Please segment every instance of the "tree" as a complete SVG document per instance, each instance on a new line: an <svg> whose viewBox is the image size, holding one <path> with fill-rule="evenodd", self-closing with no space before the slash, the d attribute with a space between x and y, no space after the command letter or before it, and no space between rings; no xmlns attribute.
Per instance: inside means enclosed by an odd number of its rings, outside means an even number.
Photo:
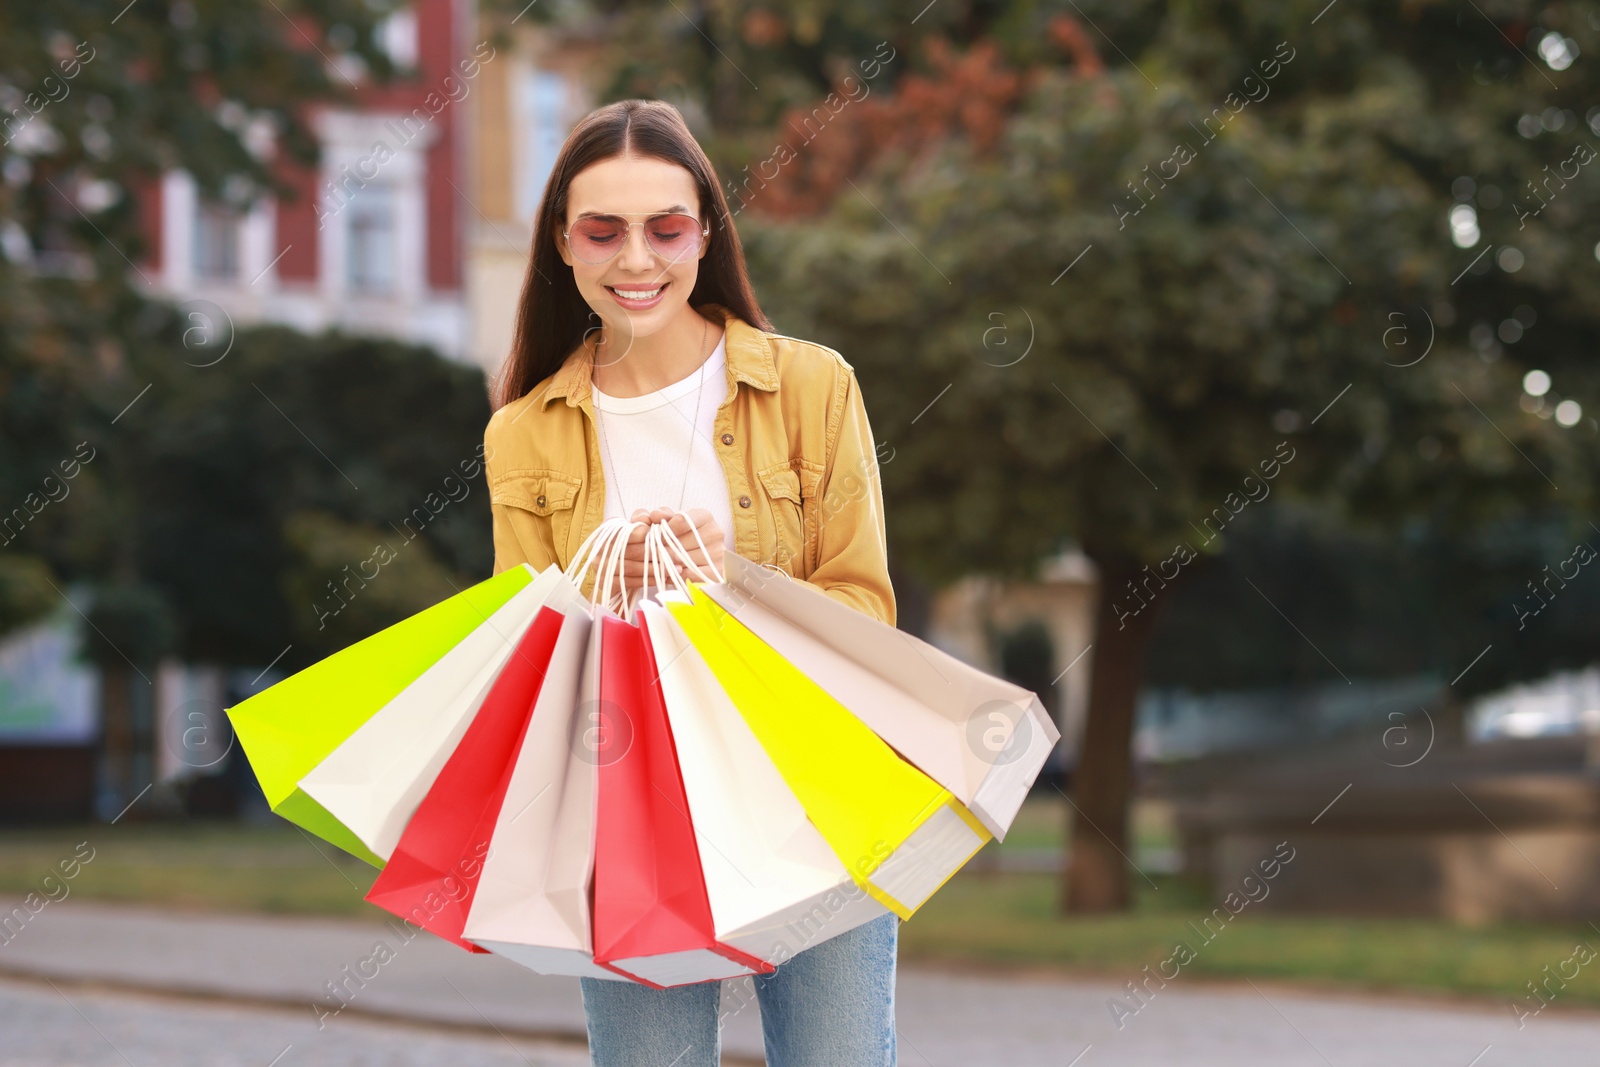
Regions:
<svg viewBox="0 0 1600 1067"><path fill-rule="evenodd" d="M1421 516L1389 531L1351 531L1324 502L1279 500L1260 510L1254 504L1229 525L1227 545L1175 591L1150 649L1145 684L1199 692L1340 682L1329 663L1351 679L1434 676L1444 684L1458 676L1475 651L1492 644L1494 650L1453 687L1461 699L1548 672L1586 667L1600 644L1600 582L1591 582L1573 557L1577 543L1600 549L1600 536L1578 515L1519 513L1471 530ZM1297 620L1305 636L1284 624L1284 616ZM1274 591L1270 604L1251 586Z"/></svg>
<svg viewBox="0 0 1600 1067"><path fill-rule="evenodd" d="M1319 27L1313 5L1234 4L1165 9L1147 48L1095 78L1045 69L989 155L958 133L930 157L885 159L805 226L744 224L779 328L833 343L854 362L893 461L884 465L893 554L933 578L982 569L1021 575L1070 536L1098 563L1103 583L1088 723L1076 785L1075 848L1063 903L1084 912L1127 905L1126 822L1134 703L1155 622L1178 584L1226 540L1228 525L1270 478L1276 491L1331 502L1357 527L1388 528L1417 513L1466 527L1530 508L1581 508L1592 499L1595 422L1566 425L1518 408L1525 372L1542 365L1583 396L1595 381L1578 357L1597 332L1591 233L1581 227L1592 187L1570 182L1536 223L1477 199L1484 238L1519 243L1517 255L1477 260L1451 244L1450 212L1467 185L1514 188L1572 150L1578 123L1544 107L1550 89L1525 55L1506 68L1502 30L1528 40L1526 25L1473 23L1432 7L1343 4ZM1495 343L1493 323L1534 302L1546 345ZM1571 7L1519 5L1544 19L1587 49L1591 34ZM1575 104L1588 89L1573 78L1558 93ZM1412 330L1413 348L1398 348L1396 321ZM1481 238L1457 229L1469 253ZM1464 667L1482 646L1458 649Z"/></svg>
<svg viewBox="0 0 1600 1067"><path fill-rule="evenodd" d="M141 418L130 420L107 464L128 521L109 532L144 580L165 591L179 623L173 649L187 660L298 669L448 597L489 572L494 561L482 461L483 429L490 415L481 372L418 345L333 334L311 338L280 326L240 331L225 358L199 368L174 357L185 323L170 314L152 325L150 336L130 345L132 371L154 385Z"/></svg>
<svg viewBox="0 0 1600 1067"><path fill-rule="evenodd" d="M130 520L128 510L114 511L112 484L82 454L115 454L124 411L147 383L126 375L125 338L138 334L148 301L133 284L141 257L139 199L166 169L192 172L204 193L240 205L267 190L283 192L278 167L315 161L315 141L305 122L308 104L347 97L359 70L376 79L392 73L373 31L395 4L360 0L290 0L268 5L239 5L216 0L143 0L130 5L77 3L8 5L0 17L0 466L0 629L18 625L56 603L61 580L97 576L123 583L135 581L136 568L110 533Z"/></svg>

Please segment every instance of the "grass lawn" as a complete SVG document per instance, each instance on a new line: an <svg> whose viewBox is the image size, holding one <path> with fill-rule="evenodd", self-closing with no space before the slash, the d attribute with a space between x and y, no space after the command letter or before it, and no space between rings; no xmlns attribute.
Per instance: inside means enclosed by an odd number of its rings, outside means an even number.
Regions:
<svg viewBox="0 0 1600 1067"><path fill-rule="evenodd" d="M19 897L34 889L44 893L44 880L84 842L95 852L67 885L72 897L220 910L382 917L388 915L362 900L377 870L282 821L272 825L251 826L222 823L94 825L0 831L0 897Z"/></svg>
<svg viewBox="0 0 1600 1067"><path fill-rule="evenodd" d="M1063 849L1070 837L1067 801L1064 796L1047 788L1043 793L1031 796L1024 804L1007 832L1004 842L996 842L989 846L1003 851L1012 850ZM1136 850L1175 848L1178 842L1170 803L1154 801L1140 801L1135 803L1130 816L1131 828Z"/></svg>
<svg viewBox="0 0 1600 1067"><path fill-rule="evenodd" d="M1137 904L1128 915L1069 918L1055 912L1059 879L1047 873L986 873L970 868L954 877L900 932L903 960L1110 975L1119 986L1171 956L1179 940L1195 952L1182 974L1296 980L1370 990L1421 990L1525 997L1526 983L1569 958L1580 939L1600 949L1600 933L1584 924L1461 926L1440 921L1281 916L1244 910L1208 943L1191 926L1210 912L1204 891L1178 877L1153 875L1155 887L1136 876ZM0 831L0 898L15 899L35 888L85 840L96 852L69 884L72 895L85 899L138 902L185 908L347 916L377 921L388 915L361 899L377 872L287 824L245 826L220 823L132 824ZM1060 845L1065 834L1064 801L1029 801L1001 849L1037 849ZM1137 812L1134 833L1140 848L1170 845L1169 822L1158 809ZM1600 965L1585 967L1559 996L1566 1003L1600 1004Z"/></svg>
<svg viewBox="0 0 1600 1067"><path fill-rule="evenodd" d="M1207 941L1196 929L1210 910L1204 893L1176 877L1153 876L1158 890L1141 881L1135 910L1125 915L1072 918L1055 912L1060 879L1048 874L960 874L951 880L901 929L901 959L1104 973L1121 985L1173 956L1176 943L1184 942L1195 956L1181 967L1181 974L1296 980L1368 990L1407 990L1527 996L1526 983L1569 958L1580 939L1600 950L1600 934L1584 924L1556 925L1500 924L1471 928L1440 921L1251 914L1248 907ZM1589 965L1559 993L1560 1002L1600 1004L1600 966Z"/></svg>

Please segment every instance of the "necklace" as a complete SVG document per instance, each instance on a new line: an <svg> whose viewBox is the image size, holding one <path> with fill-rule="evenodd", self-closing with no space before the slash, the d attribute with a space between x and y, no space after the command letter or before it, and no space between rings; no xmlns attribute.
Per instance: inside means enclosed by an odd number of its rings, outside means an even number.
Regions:
<svg viewBox="0 0 1600 1067"><path fill-rule="evenodd" d="M684 503L688 474L692 464L693 441L697 430L699 413L704 392L703 383L705 366L710 353L705 350L697 372L697 381L695 414L689 425L683 481L680 490L680 497L676 511L681 511ZM604 419L600 417L601 413L597 409L596 418L602 445L614 475L620 473L611 452L604 426ZM624 517L629 515L620 490L620 479L615 479L619 509ZM701 349L704 350L709 331L709 320L703 320L703 327Z"/></svg>

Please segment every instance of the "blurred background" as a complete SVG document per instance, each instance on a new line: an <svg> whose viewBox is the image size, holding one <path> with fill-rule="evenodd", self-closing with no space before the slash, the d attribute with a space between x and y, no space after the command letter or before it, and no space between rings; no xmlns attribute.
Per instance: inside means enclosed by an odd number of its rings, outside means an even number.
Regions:
<svg viewBox="0 0 1600 1067"><path fill-rule="evenodd" d="M1600 4L1584 2L1005 0L628 2L445 0L87 0L0 10L0 900L0 974L46 974L22 954L57 924L50 960L156 915L382 918L359 898L375 873L270 814L222 709L490 574L493 554L480 448L545 179L569 128L595 105L635 95L677 104L717 166L762 304L779 331L834 346L856 368L878 443L901 627L1041 694L1064 737L1011 835L983 852L901 931L906 964L1094 980L1089 1026L1122 1030L1171 983L1256 979L1321 990L1466 995L1519 1036L1537 1013L1600 1004L1592 960L1600 909L1600 364ZM22 901L52 894L46 877L108 924L92 935ZM1051 1062L1066 1062L1089 1038L1049 1036ZM571 1041L571 1025L505 1025Z"/></svg>

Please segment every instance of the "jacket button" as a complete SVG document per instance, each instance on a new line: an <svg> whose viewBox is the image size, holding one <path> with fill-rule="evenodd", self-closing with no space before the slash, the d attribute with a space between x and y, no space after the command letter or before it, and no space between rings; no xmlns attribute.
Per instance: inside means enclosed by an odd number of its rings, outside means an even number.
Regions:
<svg viewBox="0 0 1600 1067"><path fill-rule="evenodd" d="M730 433L724 433L721 438L722 443L725 445L732 445L734 441L734 436Z"/></svg>
<svg viewBox="0 0 1600 1067"><path fill-rule="evenodd" d="M747 495L739 497L739 503L742 508L749 508L751 505L751 498Z"/></svg>
<svg viewBox="0 0 1600 1067"><path fill-rule="evenodd" d="M536 502L537 506L542 507L546 506L546 496L542 494L537 497Z"/></svg>

